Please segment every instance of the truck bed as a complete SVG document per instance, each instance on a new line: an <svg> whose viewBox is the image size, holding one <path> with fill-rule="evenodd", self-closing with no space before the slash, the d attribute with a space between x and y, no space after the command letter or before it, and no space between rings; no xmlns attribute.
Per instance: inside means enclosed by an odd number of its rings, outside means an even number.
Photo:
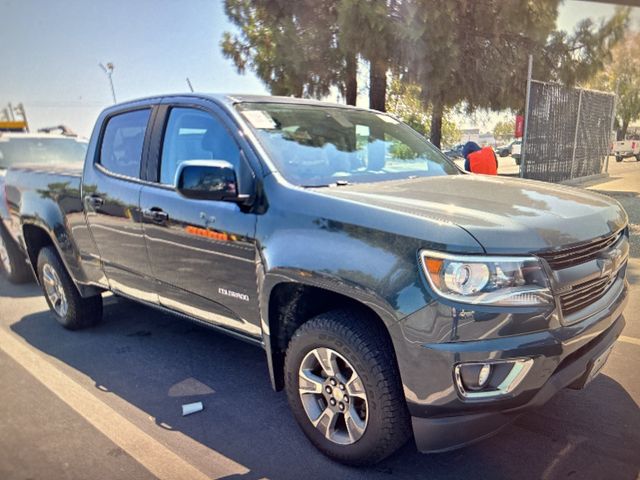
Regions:
<svg viewBox="0 0 640 480"><path fill-rule="evenodd" d="M80 190L82 170L82 165L26 165L18 167L13 167L8 170L5 180L6 186L6 201L12 212L18 211L20 205L26 202L35 201L41 205L50 202L57 203L64 214L82 212L82 204L80 196Z"/></svg>

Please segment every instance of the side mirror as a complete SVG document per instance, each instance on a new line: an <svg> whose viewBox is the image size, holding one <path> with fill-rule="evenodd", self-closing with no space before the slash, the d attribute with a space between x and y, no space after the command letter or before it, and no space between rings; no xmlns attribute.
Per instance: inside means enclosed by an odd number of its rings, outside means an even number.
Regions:
<svg viewBox="0 0 640 480"><path fill-rule="evenodd" d="M235 202L245 200L238 193L238 186L236 173L233 165L226 161L218 160L192 160L180 163L176 176L176 190L182 195L187 198L204 200L227 201Z"/></svg>

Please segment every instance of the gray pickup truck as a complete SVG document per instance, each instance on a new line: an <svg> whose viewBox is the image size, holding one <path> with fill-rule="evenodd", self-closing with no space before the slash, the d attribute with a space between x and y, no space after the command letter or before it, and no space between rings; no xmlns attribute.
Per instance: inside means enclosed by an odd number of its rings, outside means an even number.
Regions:
<svg viewBox="0 0 640 480"><path fill-rule="evenodd" d="M486 437L529 408L541 405L563 387L582 388L599 372L625 323L622 313L627 298L626 268L629 249L627 215L615 200L581 190L530 181L465 174L421 136L392 116L375 111L289 98L196 94L150 98L114 106L101 113L90 142L84 168L58 167L11 168L6 176L7 226L13 246L26 254L56 319L70 330L92 325L102 317L102 292L109 291L159 309L171 311L264 348L273 388L286 390L293 415L310 441L329 457L348 464L371 464L391 454L413 435L419 451L432 452L457 448Z"/></svg>

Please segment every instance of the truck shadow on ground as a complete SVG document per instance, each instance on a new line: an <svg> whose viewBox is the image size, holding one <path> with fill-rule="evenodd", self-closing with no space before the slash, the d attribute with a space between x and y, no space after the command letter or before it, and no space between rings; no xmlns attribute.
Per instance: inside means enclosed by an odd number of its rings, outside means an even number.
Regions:
<svg viewBox="0 0 640 480"><path fill-rule="evenodd" d="M0 294L2 297L13 298L24 298L37 296L41 295L41 290L35 279L31 279L24 283L19 285L11 284L4 278L4 272L0 271Z"/></svg>
<svg viewBox="0 0 640 480"><path fill-rule="evenodd" d="M105 300L105 321L97 327L79 332L68 332L59 327L49 312L32 313L11 326L12 330L36 348L90 377L98 390L111 392L153 417L158 426L177 431L247 467L250 473L226 478L253 480L265 477L274 479L357 478L566 478L603 478L636 479L640 471L640 416L638 406L625 390L611 378L601 375L583 392L563 391L543 409L527 414L492 438L458 451L431 455L419 455L411 442L393 456L375 467L367 469L348 468L327 460L308 443L289 413L285 395L271 391L264 354L260 349L173 316L121 299L110 297ZM181 404L202 400L205 411L187 417L181 417Z"/></svg>

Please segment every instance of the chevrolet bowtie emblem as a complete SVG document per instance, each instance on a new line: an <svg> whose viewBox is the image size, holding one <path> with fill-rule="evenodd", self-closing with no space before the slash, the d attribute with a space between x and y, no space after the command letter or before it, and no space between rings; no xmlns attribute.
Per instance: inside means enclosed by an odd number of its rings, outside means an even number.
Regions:
<svg viewBox="0 0 640 480"><path fill-rule="evenodd" d="M611 258L607 258L605 259L599 259L598 261L598 265L601 273L601 277L609 277L613 274L614 270L614 262Z"/></svg>

